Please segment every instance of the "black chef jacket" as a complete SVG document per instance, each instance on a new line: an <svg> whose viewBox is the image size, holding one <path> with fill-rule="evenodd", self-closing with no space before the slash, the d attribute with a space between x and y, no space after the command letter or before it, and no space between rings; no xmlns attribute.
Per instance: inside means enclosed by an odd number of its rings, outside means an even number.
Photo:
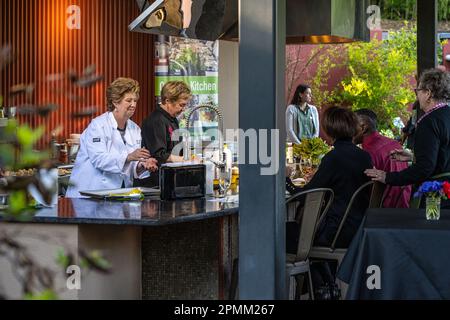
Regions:
<svg viewBox="0 0 450 320"><path fill-rule="evenodd" d="M148 149L152 157L154 157L158 162L158 167L162 164L166 163L173 149L180 141L172 141L171 137L175 130L179 129L179 124L177 119L173 117L166 111L158 105L155 111L152 112L150 116L143 121L141 130L142 140L142 147ZM158 186L159 184L159 175L157 172L151 174L150 178L144 179L140 185L149 187Z"/></svg>

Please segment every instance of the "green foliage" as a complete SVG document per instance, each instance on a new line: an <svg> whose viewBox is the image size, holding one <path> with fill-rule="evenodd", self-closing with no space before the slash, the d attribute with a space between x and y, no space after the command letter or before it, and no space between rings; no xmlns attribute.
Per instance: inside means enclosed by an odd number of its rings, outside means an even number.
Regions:
<svg viewBox="0 0 450 320"><path fill-rule="evenodd" d="M346 62L347 60L345 54L347 48L343 45L321 45L323 54L321 54L318 58L317 70L311 82L311 88L314 101L314 104L320 107L334 103L334 97L327 89L328 81L330 80L331 74L330 70L334 70L337 68L345 68Z"/></svg>
<svg viewBox="0 0 450 320"><path fill-rule="evenodd" d="M4 211L0 211L0 215L8 220L21 221L29 221L33 216L36 209L36 201L32 199L27 190L29 186L34 186L42 195L44 200L53 195L54 190L43 185L40 178L43 170L36 170L53 168L54 164L50 159L49 151L35 151L35 146L46 130L42 127L33 129L26 125L20 125L15 121L9 120L7 127L0 129L0 171L3 179L3 170L17 171L21 169L34 169L34 175L18 176L12 175L5 178L6 186L2 178L1 192L8 194L8 208ZM5 229L0 236L0 257L4 258L9 261L15 278L21 287L23 298L29 300L54 300L58 298L58 292L55 287L54 274L50 269L40 266L35 259L34 255L30 254L27 246L14 239L17 232L10 238ZM108 261L102 257L98 250L88 255L83 255L79 249L81 258L86 260L87 266L98 272L108 273L111 266ZM74 254L66 254L64 248L57 251L56 262L63 267L63 275L66 276L66 267L72 263ZM7 65L13 61L15 57L8 45L0 48L0 71ZM0 109L3 104L3 98L0 94ZM0 299L5 297L0 293ZM40 116L48 113L41 112Z"/></svg>
<svg viewBox="0 0 450 320"><path fill-rule="evenodd" d="M448 0L439 0L438 3L438 19L441 20L450 20L450 1Z"/></svg>
<svg viewBox="0 0 450 320"><path fill-rule="evenodd" d="M318 164L321 158L327 153L331 150L331 147L326 144L324 140L319 137L308 139L302 139L300 144L293 146L293 150L294 156L299 157L303 159L311 159L312 164Z"/></svg>
<svg viewBox="0 0 450 320"><path fill-rule="evenodd" d="M59 248L57 252L56 259L57 264L63 268L63 270L67 269L67 268L70 264L70 259L68 255L66 253L64 249L65 248Z"/></svg>
<svg viewBox="0 0 450 320"><path fill-rule="evenodd" d="M416 0L376 0L371 3L378 5L381 10L381 15L383 19L398 20L410 20L415 18L417 9Z"/></svg>
<svg viewBox="0 0 450 320"><path fill-rule="evenodd" d="M380 129L380 134L389 138L394 139L395 139L395 136L392 130L390 129L382 129L381 131Z"/></svg>
<svg viewBox="0 0 450 320"><path fill-rule="evenodd" d="M443 49L448 43L448 39L446 39L444 40L439 42L437 47L437 51L438 65L442 65L443 63Z"/></svg>
<svg viewBox="0 0 450 320"><path fill-rule="evenodd" d="M381 129L392 128L392 122L395 117L406 117L408 105L414 102L415 98L410 82L416 70L417 49L415 29L410 31L406 25L401 30L389 33L389 40L379 41L375 39L370 42L361 42L348 44L343 46L329 47L326 55L321 59L317 74L312 81L314 100L317 105L338 104L351 106L353 110L364 108L372 109L379 116L379 124ZM348 68L348 73L339 85L331 93L325 89L332 70L337 68Z"/></svg>
<svg viewBox="0 0 450 320"><path fill-rule="evenodd" d="M371 3L379 6L381 10L381 15L383 19L398 20L415 20L417 15L417 0L372 0ZM441 20L450 20L450 0L438 0L438 18L441 22Z"/></svg>
<svg viewBox="0 0 450 320"><path fill-rule="evenodd" d="M5 218L19 222L26 222L30 221L33 217L37 209L37 204L35 200L29 197L27 192L24 188L19 190L15 190L8 193L9 195L8 206L7 210L0 212Z"/></svg>
<svg viewBox="0 0 450 320"><path fill-rule="evenodd" d="M37 142L44 132L44 128L40 127L35 130L32 129L27 126L20 126L18 127L17 128L17 138L22 147L28 149L33 146Z"/></svg>
<svg viewBox="0 0 450 320"><path fill-rule="evenodd" d="M174 60L172 58L170 66L171 72L176 71L174 70L179 69L180 65L184 67L187 72L188 73L184 75L189 75L193 76L198 75L203 68L203 64L200 55L194 50L190 47L186 47L188 48L183 49L180 55Z"/></svg>
<svg viewBox="0 0 450 320"><path fill-rule="evenodd" d="M3 163L4 166L7 165L11 166L15 161L15 149L13 145L7 144L0 144L0 162Z"/></svg>
<svg viewBox="0 0 450 320"><path fill-rule="evenodd" d="M35 144L41 138L44 133L44 128L41 127L35 130L26 125L20 125L15 121L10 120L2 132L0 138L0 162L3 170L17 171L23 169L40 168L44 162L49 160L49 151L35 151ZM29 195L27 190L30 185L39 186L39 173L35 176L26 176L8 177L8 186L2 190L9 194L8 207L0 213L10 219L21 221L27 221L31 219L36 209L36 201Z"/></svg>
<svg viewBox="0 0 450 320"><path fill-rule="evenodd" d="M40 127L34 130L26 125L19 125L14 121L9 121L8 125L0 139L3 143L0 144L0 161L2 164L3 168L14 171L25 168L29 168L37 166L43 161L49 159L49 152L43 151L36 152L34 149L36 142L41 138L45 131L44 127Z"/></svg>
<svg viewBox="0 0 450 320"><path fill-rule="evenodd" d="M20 191L14 191L10 193L9 198L9 209L12 214L16 214L20 212L25 208L27 207L27 196L26 191L22 190L18 190Z"/></svg>
<svg viewBox="0 0 450 320"><path fill-rule="evenodd" d="M57 300L58 298L57 294L52 290L48 289L38 293L27 293L24 298L26 300Z"/></svg>
<svg viewBox="0 0 450 320"><path fill-rule="evenodd" d="M83 253L83 257L80 260L80 266L87 269L91 268L102 272L107 272L111 269L111 265L109 261L104 258L100 251L96 250L94 250L85 255Z"/></svg>
<svg viewBox="0 0 450 320"><path fill-rule="evenodd" d="M302 57L300 53L301 49L301 45L295 45L292 47L287 45L286 56L286 84L287 88L286 103L289 104L293 95L295 91L295 85L302 81L302 80L306 78L310 78L311 68L310 68L323 54L326 50L327 46L323 45L315 46L307 57ZM313 94L320 94L320 92L313 92ZM291 50L291 48L295 48Z"/></svg>
<svg viewBox="0 0 450 320"><path fill-rule="evenodd" d="M348 63L350 74L341 83L343 90L337 93L336 100L342 103L351 105L354 110L365 108L372 109L378 116L381 129L392 128L392 120L396 117L401 116L406 117L408 105L415 101L415 96L409 84L416 70L416 41L415 32L404 28L397 32L391 32L388 40L383 41L373 40L368 43L359 43L348 45Z"/></svg>

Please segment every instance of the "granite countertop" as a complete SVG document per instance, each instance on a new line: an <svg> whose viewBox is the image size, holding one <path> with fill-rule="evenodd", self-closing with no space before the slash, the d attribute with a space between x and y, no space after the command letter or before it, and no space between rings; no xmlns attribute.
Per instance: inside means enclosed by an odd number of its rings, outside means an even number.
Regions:
<svg viewBox="0 0 450 320"><path fill-rule="evenodd" d="M77 224L98 224L152 226L157 226L201 220L236 214L238 213L239 203L227 203L219 202L212 198L191 199L171 201L163 201L158 198L147 198L142 201L129 201L125 202L98 200L83 198L78 199L64 198L60 198L57 207L40 209L33 218L31 222L36 223Z"/></svg>

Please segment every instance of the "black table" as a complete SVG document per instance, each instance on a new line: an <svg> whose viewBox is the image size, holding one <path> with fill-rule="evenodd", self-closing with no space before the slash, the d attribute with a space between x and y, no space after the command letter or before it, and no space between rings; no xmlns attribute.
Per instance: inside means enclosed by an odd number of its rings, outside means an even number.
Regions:
<svg viewBox="0 0 450 320"><path fill-rule="evenodd" d="M439 221L427 221L425 217L425 211L420 209L369 209L361 226L354 238L338 271L337 277L348 284L347 299L450 299L450 210L441 210L441 217ZM378 266L379 270L381 289L373 288L376 284L375 271Z"/></svg>

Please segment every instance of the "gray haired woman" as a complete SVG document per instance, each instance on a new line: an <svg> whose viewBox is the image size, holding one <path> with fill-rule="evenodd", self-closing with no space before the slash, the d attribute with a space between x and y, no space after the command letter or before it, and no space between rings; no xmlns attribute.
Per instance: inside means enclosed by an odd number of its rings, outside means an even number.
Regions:
<svg viewBox="0 0 450 320"><path fill-rule="evenodd" d="M439 69L429 69L422 74L419 80L419 84L415 90L421 109L424 113L417 121L415 137L414 151L414 155L402 149L392 151L390 156L399 161L413 161L413 164L406 169L399 172L391 172L387 173L381 170L371 169L364 171L372 180L396 186L419 184L427 180L439 179L446 173L450 173L450 108L448 104L450 97L450 74ZM442 203L442 207L450 207L450 201L448 200Z"/></svg>

